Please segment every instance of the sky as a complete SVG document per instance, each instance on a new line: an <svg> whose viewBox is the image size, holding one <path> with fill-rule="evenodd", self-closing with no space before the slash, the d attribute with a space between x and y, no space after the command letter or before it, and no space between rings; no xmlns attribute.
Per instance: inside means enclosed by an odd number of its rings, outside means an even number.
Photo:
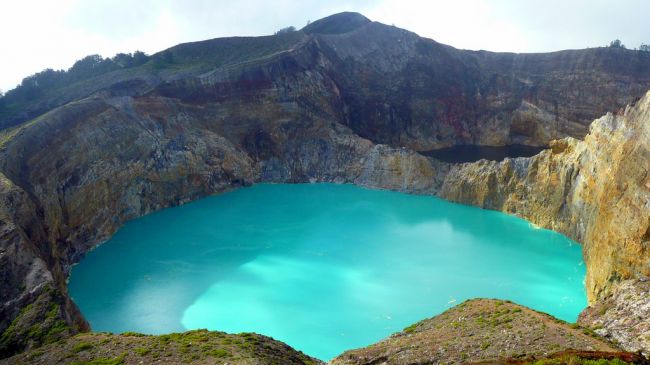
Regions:
<svg viewBox="0 0 650 365"><path fill-rule="evenodd" d="M303 27L308 22L342 11L358 11L372 20L410 30L422 36L463 49L520 52L541 52L602 46L618 38L630 49L650 41L650 1L646 0L365 0L86 0L0 0L0 90L11 90L25 77L47 68L67 69L77 60L91 53L109 57L119 52L132 52L138 49L151 54L180 43L227 36L245 36L266 35L288 26Z"/></svg>

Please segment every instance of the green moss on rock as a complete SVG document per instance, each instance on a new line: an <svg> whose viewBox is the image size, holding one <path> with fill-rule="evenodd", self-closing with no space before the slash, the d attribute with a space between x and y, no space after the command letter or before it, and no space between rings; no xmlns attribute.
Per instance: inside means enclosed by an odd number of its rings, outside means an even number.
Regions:
<svg viewBox="0 0 650 365"><path fill-rule="evenodd" d="M5 357L20 351L45 344L53 343L72 334L73 330L68 325L64 319L61 304L64 298L54 290L48 287L42 289L40 295L30 304L24 307L4 332L0 336L0 358Z"/></svg>

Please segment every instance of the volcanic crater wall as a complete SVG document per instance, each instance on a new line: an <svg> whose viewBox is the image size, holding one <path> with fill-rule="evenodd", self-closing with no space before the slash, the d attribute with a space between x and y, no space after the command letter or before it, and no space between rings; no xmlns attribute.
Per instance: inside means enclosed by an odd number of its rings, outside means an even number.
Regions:
<svg viewBox="0 0 650 365"><path fill-rule="evenodd" d="M621 279L648 277L649 182L648 177L648 95L626 110L620 109L650 88L650 54L619 49L594 49L529 55L501 54L457 50L397 28L371 22L357 21L344 32L317 33L313 29L290 39L282 49L215 67L203 58L222 45L230 47L249 40L213 40L171 48L178 63L145 78L147 69L132 71L136 78L118 74L96 80L96 88L32 120L2 131L0 142L0 279L0 350L3 356L89 327L67 296L65 281L71 264L79 260L89 249L107 239L127 220L164 208L256 182L299 182L330 181L425 194L437 194L451 200L516 214L537 224L563 232L583 243L588 272L587 288L591 302L607 296ZM452 165L428 158L415 152L466 143L493 145L511 144L551 145L551 149L535 157ZM596 120L584 142L574 139L584 137L591 120L607 111L619 111Z"/></svg>
<svg viewBox="0 0 650 365"><path fill-rule="evenodd" d="M591 123L590 132L582 142L569 137L551 142L550 148L531 158L506 159L502 162L480 161L476 163L456 165L447 174L439 195L445 199L516 214L536 224L564 233L583 244L584 255L588 270L586 282L588 296L591 303L602 297L621 279L650 277L650 132L650 93L618 115L609 113Z"/></svg>

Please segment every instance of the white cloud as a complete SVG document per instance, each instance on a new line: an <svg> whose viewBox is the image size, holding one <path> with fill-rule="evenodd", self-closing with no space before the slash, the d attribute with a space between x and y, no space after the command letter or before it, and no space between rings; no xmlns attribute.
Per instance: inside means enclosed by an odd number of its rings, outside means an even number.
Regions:
<svg viewBox="0 0 650 365"><path fill-rule="evenodd" d="M384 0L368 11L368 16L375 20L405 28L442 43L449 44L458 48L475 49L485 49L501 51L523 50L527 48L526 40L512 22L504 22L496 7L483 0L447 1L420 1Z"/></svg>
<svg viewBox="0 0 650 365"><path fill-rule="evenodd" d="M398 26L414 31L421 35L459 48L472 49L484 49L493 51L530 52L545 52L564 49L601 46L616 38L622 39L632 49L643 42L650 43L650 23L647 16L650 12L650 2L642 0L525 0L518 1L500 0L467 0L447 1L383 0L368 11L368 16L380 21L394 23Z"/></svg>

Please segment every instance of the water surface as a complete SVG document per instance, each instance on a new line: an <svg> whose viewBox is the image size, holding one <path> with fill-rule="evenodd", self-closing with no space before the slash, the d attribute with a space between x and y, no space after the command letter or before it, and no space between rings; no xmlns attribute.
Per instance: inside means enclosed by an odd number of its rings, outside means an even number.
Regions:
<svg viewBox="0 0 650 365"><path fill-rule="evenodd" d="M112 239L93 251L72 270L69 291L95 331L136 331L155 334L201 328L231 332L255 332L269 335L324 361L348 349L369 345L414 322L436 314L471 297L493 297L509 299L572 322L587 304L582 282L585 274L580 247L560 234L536 228L523 220L500 213L450 203L436 198L332 184L270 185L263 184L207 198L176 208L163 210L126 224Z"/></svg>
<svg viewBox="0 0 650 365"><path fill-rule="evenodd" d="M457 163L474 162L483 159L495 161L501 161L506 158L525 157L532 157L548 147L531 146L516 144L503 146L459 145L435 150L420 152L422 155L433 157L444 162Z"/></svg>

